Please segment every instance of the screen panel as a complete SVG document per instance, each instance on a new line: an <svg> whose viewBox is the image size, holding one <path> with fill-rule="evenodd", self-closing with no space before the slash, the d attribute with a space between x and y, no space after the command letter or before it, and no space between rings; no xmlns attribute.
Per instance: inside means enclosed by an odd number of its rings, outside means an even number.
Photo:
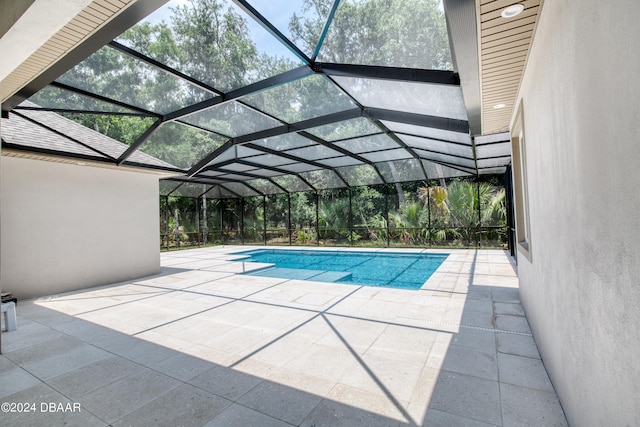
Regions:
<svg viewBox="0 0 640 427"><path fill-rule="evenodd" d="M235 137L256 132L263 130L273 128L282 125L282 123L265 115L259 113L235 101L213 106L209 108L182 118L181 120L187 123L230 137Z"/></svg>
<svg viewBox="0 0 640 427"><path fill-rule="evenodd" d="M460 86L374 79L334 76L333 79L361 104L367 107L371 107L463 120L468 120Z"/></svg>
<svg viewBox="0 0 640 427"><path fill-rule="evenodd" d="M337 11L319 55L319 61L328 62L448 70L452 69L452 64L444 13L437 2L423 1L417 3L400 0L387 0L381 5L378 1L342 0Z"/></svg>

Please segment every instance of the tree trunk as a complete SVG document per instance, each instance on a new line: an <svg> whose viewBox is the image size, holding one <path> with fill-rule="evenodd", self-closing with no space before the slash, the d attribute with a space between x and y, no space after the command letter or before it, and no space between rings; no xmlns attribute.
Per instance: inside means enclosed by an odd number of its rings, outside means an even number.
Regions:
<svg viewBox="0 0 640 427"><path fill-rule="evenodd" d="M206 195L202 194L202 224L203 224L202 228L203 238L202 240L204 245L208 244L207 243L208 234L207 219L207 202Z"/></svg>
<svg viewBox="0 0 640 427"><path fill-rule="evenodd" d="M394 177L394 181L396 181L395 185L398 196L399 204L400 205L404 204L405 200L404 193L402 186L400 182L398 182L400 177L399 177L396 169L394 164L392 162L388 162L389 166L393 177Z"/></svg>
<svg viewBox="0 0 640 427"><path fill-rule="evenodd" d="M179 220L179 210L176 202L176 206L174 208L174 230L176 242L176 247L180 247L180 241Z"/></svg>

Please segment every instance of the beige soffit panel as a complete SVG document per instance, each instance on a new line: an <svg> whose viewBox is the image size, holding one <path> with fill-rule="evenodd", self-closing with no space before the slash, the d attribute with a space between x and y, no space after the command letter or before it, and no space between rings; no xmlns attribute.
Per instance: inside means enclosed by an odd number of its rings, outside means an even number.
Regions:
<svg viewBox="0 0 640 427"><path fill-rule="evenodd" d="M4 102L52 65L114 18L129 6L136 0L95 0L90 3L64 26L6 77L0 84L2 102Z"/></svg>
<svg viewBox="0 0 640 427"><path fill-rule="evenodd" d="M479 40L480 84L482 111L482 134L490 134L508 131L514 105L543 0L525 0L521 1L507 0L477 0L477 8ZM505 8L515 4L521 4L525 7L523 12L513 18L502 18L501 13ZM494 108L502 104L503 108Z"/></svg>

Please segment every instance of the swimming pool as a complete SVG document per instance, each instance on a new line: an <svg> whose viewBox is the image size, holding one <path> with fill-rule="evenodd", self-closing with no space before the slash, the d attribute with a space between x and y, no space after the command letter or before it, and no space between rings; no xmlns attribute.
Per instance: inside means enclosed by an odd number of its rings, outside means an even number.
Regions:
<svg viewBox="0 0 640 427"><path fill-rule="evenodd" d="M304 250L258 249L239 253L250 257L240 260L245 261L275 264L273 267L251 272L245 274L252 275L292 279L307 280L409 289L420 289L446 258L449 254L372 252Z"/></svg>

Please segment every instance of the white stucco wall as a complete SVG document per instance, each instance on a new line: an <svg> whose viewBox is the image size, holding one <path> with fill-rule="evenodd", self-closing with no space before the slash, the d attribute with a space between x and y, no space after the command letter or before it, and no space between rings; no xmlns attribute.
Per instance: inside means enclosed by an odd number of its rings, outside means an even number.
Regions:
<svg viewBox="0 0 640 427"><path fill-rule="evenodd" d="M34 297L111 283L153 274L159 272L159 234L158 177L154 175L24 159L1 157L1 213L0 248L2 290L11 292L19 298Z"/></svg>
<svg viewBox="0 0 640 427"><path fill-rule="evenodd" d="M546 366L571 426L613 426L640 425L640 235L640 36L640 2L633 0L606 2L599 0L545 0L520 92L523 101L529 187L532 264L523 256L518 257L522 301Z"/></svg>

